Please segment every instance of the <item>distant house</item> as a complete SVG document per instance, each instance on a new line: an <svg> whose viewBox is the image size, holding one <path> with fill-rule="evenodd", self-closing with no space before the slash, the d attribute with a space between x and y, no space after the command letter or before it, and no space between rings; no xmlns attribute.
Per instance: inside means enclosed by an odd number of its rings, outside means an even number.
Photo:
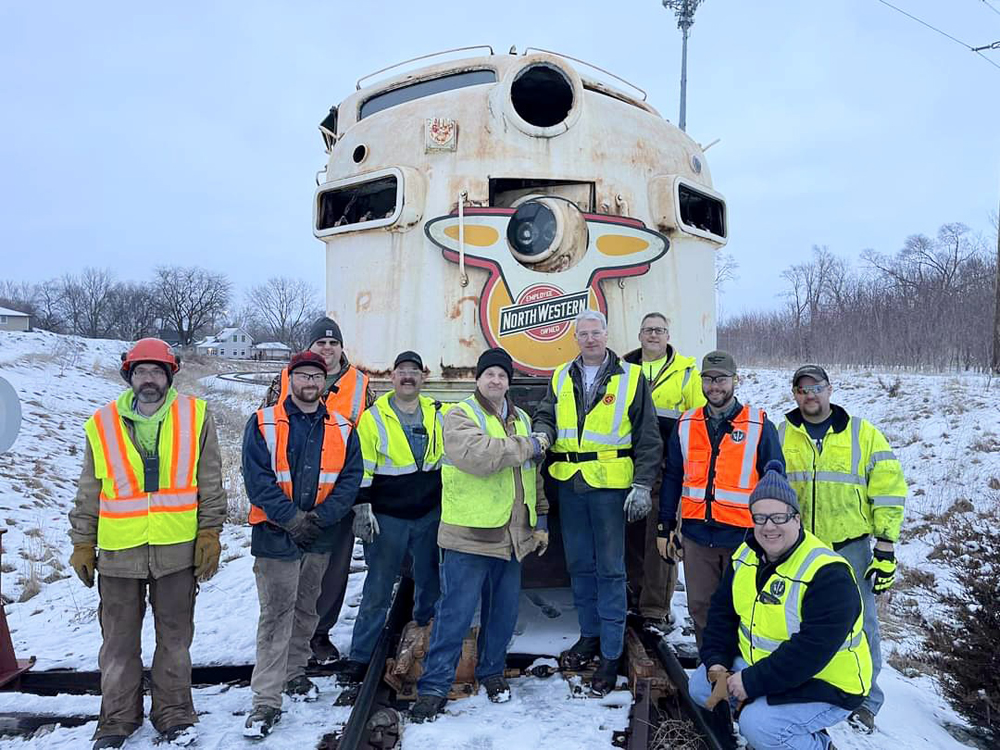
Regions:
<svg viewBox="0 0 1000 750"><path fill-rule="evenodd" d="M5 331L30 331L30 314L8 308L0 307L0 330Z"/></svg>
<svg viewBox="0 0 1000 750"><path fill-rule="evenodd" d="M279 342L266 342L254 345L253 349L254 355L254 359L261 360L288 360L291 355L291 348L284 344Z"/></svg>
<svg viewBox="0 0 1000 750"><path fill-rule="evenodd" d="M253 359L253 339L244 329L235 327L228 327L202 341L195 344L197 354L230 359Z"/></svg>

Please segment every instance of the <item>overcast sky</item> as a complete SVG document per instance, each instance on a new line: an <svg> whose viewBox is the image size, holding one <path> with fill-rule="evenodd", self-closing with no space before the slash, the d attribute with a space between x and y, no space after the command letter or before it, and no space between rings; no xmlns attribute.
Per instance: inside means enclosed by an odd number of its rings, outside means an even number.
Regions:
<svg viewBox="0 0 1000 750"><path fill-rule="evenodd" d="M666 118L676 122L681 44L674 17L658 0L476 3L355 2L15 2L0 2L0 248L0 277L35 281L90 266L115 268L120 278L146 279L158 264L200 265L228 273L240 290L276 274L313 277L322 289L324 246L311 235L311 199L325 156L316 126L329 108L352 92L357 78L396 61L451 47L489 42L498 53L534 45L580 57L637 83ZM807 257L814 243L853 257L866 247L894 253L910 233L932 234L944 222L959 221L986 233L1000 198L1000 68L874 0L828 2L705 0L696 17L689 48L688 132L702 144L721 139L707 154L715 186L729 201L730 250L740 263L739 282L730 285L722 305L726 313L773 306L782 289L781 270ZM892 0L894 4L974 47L1000 41L1000 0ZM1000 50L983 53L1000 66Z"/></svg>

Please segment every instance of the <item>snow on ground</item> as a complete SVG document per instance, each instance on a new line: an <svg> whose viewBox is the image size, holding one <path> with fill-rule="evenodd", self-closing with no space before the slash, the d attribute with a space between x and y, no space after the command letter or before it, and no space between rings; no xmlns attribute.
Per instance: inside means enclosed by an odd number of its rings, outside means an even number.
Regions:
<svg viewBox="0 0 1000 750"><path fill-rule="evenodd" d="M38 657L37 670L60 668L95 669L100 641L96 590L83 587L69 568L68 514L82 458L84 420L124 388L116 370L124 343L39 333L0 333L0 372L21 396L24 423L12 451L0 457L0 525L10 530L4 537L4 593L16 654ZM881 606L892 637L882 645L886 655L920 652L921 633L912 631L913 612L940 613L939 592L952 585L948 568L926 558L948 531L939 516L966 500L979 512L995 511L1000 483L1000 412L992 406L994 383L984 376L875 373L831 368L835 401L882 428L903 464L911 490L899 558L907 566L935 574L931 585L898 587ZM450 704L446 716L431 724L408 726L404 735L405 749L438 748L610 748L612 732L627 727L629 697L623 692L604 701L573 699L566 681L549 677L512 680L512 702L494 706L482 695ZM228 524L224 530L222 564L217 576L202 586L197 602L193 659L196 664L252 664L258 610L247 526ZM887 698L875 736L862 738L844 725L830 732L840 749L964 748L943 729L944 724L964 725L929 676L905 676L887 665L881 679ZM216 412L226 465L231 507L246 502L238 472L239 446L243 425L262 397L262 386L214 378L218 368L187 363L177 381L183 389L207 398ZM575 614L567 590L525 591L512 652L555 653L576 638ZM249 688L212 688L196 690L202 748L247 747L239 731L250 700ZM292 704L275 735L260 747L313 747L320 736L345 720L346 710L329 705L339 689L332 677L319 682L324 697L318 704ZM789 369L746 369L737 392L742 400L762 407L776 423L792 406ZM39 697L0 692L0 711L43 711L97 715L100 698L84 696ZM33 741L0 740L0 748L87 748L94 723L76 728L61 728ZM359 547L343 614L331 636L346 653L364 576ZM146 618L143 631L144 657L148 667L154 642L151 616ZM154 732L147 723L128 747L151 747ZM683 592L674 597L675 615L686 618ZM251 363L232 363L232 369L256 369ZM896 395L888 394L899 379Z"/></svg>

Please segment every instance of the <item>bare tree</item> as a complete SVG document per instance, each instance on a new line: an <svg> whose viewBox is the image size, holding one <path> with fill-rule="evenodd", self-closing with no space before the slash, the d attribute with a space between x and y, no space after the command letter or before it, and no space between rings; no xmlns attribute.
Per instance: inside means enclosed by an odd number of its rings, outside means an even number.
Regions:
<svg viewBox="0 0 1000 750"><path fill-rule="evenodd" d="M0 305L35 316L31 285L26 282L20 282L3 278L0 282Z"/></svg>
<svg viewBox="0 0 1000 750"><path fill-rule="evenodd" d="M725 284L729 282L738 280L739 276L737 272L739 264L731 253L719 251L716 255L715 272L715 280L714 284L716 291L721 291Z"/></svg>
<svg viewBox="0 0 1000 750"><path fill-rule="evenodd" d="M212 272L198 267L161 266L157 268L153 283L159 314L177 330L182 345L188 346L193 343L195 336L227 308L231 292L231 283L224 274Z"/></svg>
<svg viewBox="0 0 1000 750"><path fill-rule="evenodd" d="M114 274L108 269L98 269L87 267L79 280L79 289L82 303L80 321L82 327L80 333L90 338L104 338L108 337L111 327L108 315L109 298L115 283Z"/></svg>
<svg viewBox="0 0 1000 750"><path fill-rule="evenodd" d="M54 278L37 284L33 287L34 313L33 325L38 328L56 333L65 333L65 316L63 311L62 288L59 280Z"/></svg>
<svg viewBox="0 0 1000 750"><path fill-rule="evenodd" d="M115 285L109 294L106 314L111 336L127 341L134 341L154 334L156 329L156 320L157 316L155 292L149 283L124 282Z"/></svg>
<svg viewBox="0 0 1000 750"><path fill-rule="evenodd" d="M251 318L270 340L287 344L295 352L307 346L308 330L313 320L322 316L323 311L316 288L304 280L285 277L272 277L263 284L253 287L247 297L247 306L251 312Z"/></svg>

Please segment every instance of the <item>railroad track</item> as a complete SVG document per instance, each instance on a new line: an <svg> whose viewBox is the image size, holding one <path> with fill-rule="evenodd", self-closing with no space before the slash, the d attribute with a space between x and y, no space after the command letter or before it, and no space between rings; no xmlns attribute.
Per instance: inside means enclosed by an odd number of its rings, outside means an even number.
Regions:
<svg viewBox="0 0 1000 750"><path fill-rule="evenodd" d="M387 659L392 655L412 608L413 585L411 579L403 578L399 586L385 627L379 637L368 672L360 685L347 687L336 700L337 705L353 705L348 721L322 736L316 750L390 750L397 747L403 730L403 715L408 703L397 700L393 689L382 680ZM633 683L634 697L628 729L616 737L616 744L628 750L648 750L661 720L686 721L700 739L705 750L735 750L729 717L721 713L709 713L695 706L688 695L686 669L694 666L691 660L680 658L668 641L631 623L630 629L641 641L647 655L658 663L672 686L669 691L658 690L654 679L639 676ZM64 694L98 694L100 672L53 670L25 673L9 688L19 692L45 696ZM58 724L68 728L97 720L95 715L59 715L13 712L0 714L0 735L29 737L41 727ZM196 666L191 674L194 686L249 684L253 665ZM511 653L508 658L508 669L525 675L539 655ZM307 671L310 676L337 675L340 664L314 665Z"/></svg>

